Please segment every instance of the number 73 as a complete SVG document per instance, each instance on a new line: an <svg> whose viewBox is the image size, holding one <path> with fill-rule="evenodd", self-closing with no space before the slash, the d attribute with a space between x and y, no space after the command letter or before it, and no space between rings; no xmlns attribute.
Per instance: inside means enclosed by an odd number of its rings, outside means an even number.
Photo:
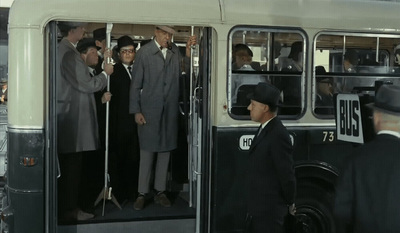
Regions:
<svg viewBox="0 0 400 233"><path fill-rule="evenodd" d="M323 142L330 141L328 142L333 142L334 140L334 131L323 131Z"/></svg>

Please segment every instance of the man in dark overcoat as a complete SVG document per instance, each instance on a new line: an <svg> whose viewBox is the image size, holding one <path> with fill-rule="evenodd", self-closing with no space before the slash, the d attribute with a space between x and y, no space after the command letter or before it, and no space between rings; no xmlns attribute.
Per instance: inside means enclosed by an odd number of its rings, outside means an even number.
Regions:
<svg viewBox="0 0 400 233"><path fill-rule="evenodd" d="M373 120L375 131L377 134L373 140L355 149L353 153L345 164L344 168L337 184L334 213L336 220L337 233L353 232L352 233L400 233L400 206L399 202L400 192L400 95L400 86L383 85L379 89L376 95L374 103L367 105L373 108Z"/></svg>
<svg viewBox="0 0 400 233"><path fill-rule="evenodd" d="M76 48L85 33L85 29L83 24L70 22L59 22L58 24L60 31L64 37L60 42L58 46L57 75L57 123L58 129L57 133L58 149L61 176L59 182L58 194L60 218L64 220L85 220L93 217L93 215L82 211L78 206L79 186L82 169L82 158L86 152L99 149L99 141L95 102L93 93L103 88L107 85L107 74L113 73L113 65L107 65L104 72L96 76L91 77L85 60L91 55L97 55L97 50L96 45L84 42L79 45L85 47L81 54Z"/></svg>
<svg viewBox="0 0 400 233"><path fill-rule="evenodd" d="M112 94L112 101L110 101L110 147L112 154L110 157L110 169L111 183L113 187L113 191L120 202L129 197L133 198L137 191L138 172L139 164L139 148L137 132L137 125L134 118L134 114L129 114L129 96L131 80L131 71L136 52L136 45L130 36L121 36L117 41L117 47L116 51L119 57L119 62L114 65L114 71L110 78L110 90Z"/></svg>
<svg viewBox="0 0 400 233"><path fill-rule="evenodd" d="M277 110L280 93L276 87L268 83L259 83L256 87L254 93L250 95L251 102L248 108L252 120L261 124L251 144L249 151L249 161L246 174L247 208L247 217L246 221L247 231L253 233L282 233L284 218L289 212L294 215L295 208L294 204L296 184L292 154L292 143L289 135L286 129L277 117Z"/></svg>
<svg viewBox="0 0 400 233"><path fill-rule="evenodd" d="M145 201L145 194L150 192L150 182L153 160L156 154L157 163L155 167L154 184L154 188L157 193L154 200L163 206L168 207L172 205L164 192L166 188L167 175L170 152L177 147L178 125L178 113L179 79L182 70L181 67L182 57L177 46L171 42L172 36L175 32L172 26L157 26L155 29L155 35L154 39L139 49L133 66L131 87L130 92L130 113L135 114L135 120L138 125L138 132L140 148L140 162L138 188L139 195L133 207L137 210L143 209ZM190 37L186 46L186 57L190 57L190 47L196 43L196 37Z"/></svg>

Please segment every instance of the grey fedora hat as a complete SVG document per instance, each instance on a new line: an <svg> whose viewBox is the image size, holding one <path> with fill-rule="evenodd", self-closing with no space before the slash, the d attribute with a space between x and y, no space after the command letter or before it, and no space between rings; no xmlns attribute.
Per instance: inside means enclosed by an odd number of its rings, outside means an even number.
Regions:
<svg viewBox="0 0 400 233"><path fill-rule="evenodd" d="M279 99L280 97L280 93L279 89L272 85L268 83L264 82L259 82L255 88L254 92L249 94L247 97L252 100L254 100L261 103L272 106L278 106Z"/></svg>
<svg viewBox="0 0 400 233"><path fill-rule="evenodd" d="M375 109L389 114L396 115L400 116L400 86L392 85L382 85L379 89L375 97L375 99L374 103L370 103L365 106L367 106L373 109Z"/></svg>

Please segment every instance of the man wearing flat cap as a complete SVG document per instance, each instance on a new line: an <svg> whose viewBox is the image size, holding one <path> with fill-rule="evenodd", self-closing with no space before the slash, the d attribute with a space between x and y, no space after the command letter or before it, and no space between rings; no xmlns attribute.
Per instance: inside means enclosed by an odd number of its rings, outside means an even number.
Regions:
<svg viewBox="0 0 400 233"><path fill-rule="evenodd" d="M80 192L79 187L82 169L82 159L90 151L96 151L99 147L99 140L97 124L95 101L93 93L103 88L107 85L107 75L111 74L113 70L112 65L106 65L104 72L94 77L90 76L87 63L89 58L88 54L95 54L97 51L93 41L85 39L78 43L82 39L85 32L84 24L72 22L59 22L58 24L60 31L64 37L60 42L58 46L57 71L57 121L58 127L57 134L57 144L61 176L59 180L58 190L59 212L60 220L71 221L92 219L94 214L90 214L83 211L78 204L78 199Z"/></svg>
<svg viewBox="0 0 400 233"><path fill-rule="evenodd" d="M400 192L400 101L400 87L392 85L382 85L376 94L374 103L366 105L373 109L373 121L376 134L375 138L366 144L356 148L346 163L339 178L336 194L334 214L336 219L336 228L338 233L350 232L357 233L396 233L400 232L400 206L399 202Z"/></svg>
<svg viewBox="0 0 400 233"><path fill-rule="evenodd" d="M255 92L249 95L251 102L249 106L251 120L261 124L251 144L249 151L249 161L246 174L247 206L246 231L253 233L283 233L283 218L289 213L294 215L295 210L294 203L296 187L296 181L294 171L294 164L292 156L292 142L286 129L277 117L277 111L280 92L276 87L268 83L259 83L255 88Z"/></svg>
<svg viewBox="0 0 400 233"><path fill-rule="evenodd" d="M165 193L167 180L168 165L171 151L177 148L178 130L178 120L179 106L178 102L179 94L179 78L182 72L181 66L183 58L177 46L171 42L172 36L175 32L174 27L163 25L155 27L155 35L154 39L139 49L133 66L131 87L130 90L130 113L135 114L135 120L138 125L138 132L140 148L140 162L138 188L139 195L134 205L134 209L139 210L143 209L145 205L145 198L150 191L150 180L152 172L153 160L156 159L155 173L154 178L154 187L156 194L154 201L165 207L170 207L171 203ZM196 37L193 36L188 39L186 46L186 55L185 60L188 65L191 51L191 46L196 44ZM190 68L187 64L184 68Z"/></svg>
<svg viewBox="0 0 400 233"><path fill-rule="evenodd" d="M134 115L129 113L129 96L131 81L131 72L136 52L136 45L130 36L125 35L120 37L117 41L117 47L116 51L119 57L119 62L114 65L114 72L110 78L110 90L113 95L113 99L110 103L110 148L114 156L110 157L110 173L113 190L118 200L121 201L135 195L137 191L137 187L139 160L139 149L137 131L137 125L135 121Z"/></svg>

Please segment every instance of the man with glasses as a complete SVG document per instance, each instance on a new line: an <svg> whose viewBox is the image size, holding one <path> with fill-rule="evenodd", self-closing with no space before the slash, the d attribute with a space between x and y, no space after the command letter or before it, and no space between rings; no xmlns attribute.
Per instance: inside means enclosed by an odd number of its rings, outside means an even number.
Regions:
<svg viewBox="0 0 400 233"><path fill-rule="evenodd" d="M133 197L137 191L137 187L139 160L139 148L137 132L137 125L135 122L133 114L129 114L129 94L131 82L131 71L136 52L136 45L130 37L125 35L121 37L117 40L117 46L116 51L118 52L119 62L114 65L114 72L110 78L110 90L113 99L110 103L110 149L113 154L110 158L110 172L113 189L118 200L122 201L130 196Z"/></svg>

